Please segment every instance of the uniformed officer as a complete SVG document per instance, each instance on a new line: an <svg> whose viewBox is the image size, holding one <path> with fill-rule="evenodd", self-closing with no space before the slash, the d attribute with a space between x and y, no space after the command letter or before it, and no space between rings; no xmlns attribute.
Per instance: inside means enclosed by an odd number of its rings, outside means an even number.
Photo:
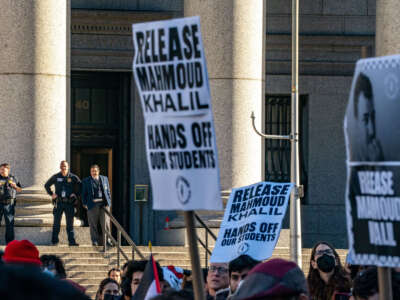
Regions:
<svg viewBox="0 0 400 300"><path fill-rule="evenodd" d="M79 246L75 240L73 227L74 215L74 204L77 199L76 195L79 191L80 180L79 177L69 171L69 166L67 161L63 160L60 164L60 172L52 176L45 184L45 188L48 194L51 195L54 207L53 210L54 219L53 224L52 241L52 245L56 245L60 242L58 237L60 230L60 225L63 212L65 213L66 221L66 229L68 237L69 246ZM50 187L54 185L55 189L54 193Z"/></svg>
<svg viewBox="0 0 400 300"><path fill-rule="evenodd" d="M0 224L4 214L6 229L5 238L7 244L13 240L14 240L14 221L16 198L16 193L22 191L21 185L15 176L10 174L10 166L7 162L0 165Z"/></svg>

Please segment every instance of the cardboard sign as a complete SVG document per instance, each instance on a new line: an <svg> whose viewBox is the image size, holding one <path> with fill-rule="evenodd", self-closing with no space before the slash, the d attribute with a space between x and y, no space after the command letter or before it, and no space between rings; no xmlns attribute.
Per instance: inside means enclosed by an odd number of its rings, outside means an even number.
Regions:
<svg viewBox="0 0 400 300"><path fill-rule="evenodd" d="M210 261L213 262L229 262L242 254L246 254L257 260L265 260L271 256L279 237L282 221L285 214L289 200L291 190L293 186L291 183L260 182L249 186L233 189L228 202L215 246Z"/></svg>
<svg viewBox="0 0 400 300"><path fill-rule="evenodd" d="M153 200L153 209L164 210L222 210L220 191L218 159L212 113L207 71L200 29L199 17L187 18L138 24L133 24L133 38L135 53L133 61L133 72L136 84L140 96L145 122L145 137L147 153L147 159L151 177Z"/></svg>
<svg viewBox="0 0 400 300"><path fill-rule="evenodd" d="M357 64L347 107L344 125L346 141L347 158L346 216L351 257L353 264L393 267L400 267L400 131L400 55L360 60Z"/></svg>

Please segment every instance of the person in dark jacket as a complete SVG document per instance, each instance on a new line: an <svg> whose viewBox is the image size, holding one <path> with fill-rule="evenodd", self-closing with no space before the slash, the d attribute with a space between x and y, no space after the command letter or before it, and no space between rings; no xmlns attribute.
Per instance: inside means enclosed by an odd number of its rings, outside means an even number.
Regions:
<svg viewBox="0 0 400 300"><path fill-rule="evenodd" d="M44 186L48 194L52 197L53 205L54 205L53 212L54 218L52 236L52 244L56 246L59 242L59 236L62 214L65 213L66 219L66 229L68 237L69 246L78 246L75 240L73 225L74 219L74 205L77 200L77 193L79 193L79 189L80 181L79 177L69 171L69 165L67 161L63 160L60 164L60 172L51 176ZM53 185L56 191L50 190Z"/></svg>
<svg viewBox="0 0 400 300"><path fill-rule="evenodd" d="M82 202L85 209L87 209L88 221L89 222L92 245L97 246L103 244L104 231L110 232L109 223L109 218L104 211L103 208L109 211L111 204L111 193L108 179L106 176L100 175L100 169L98 165L91 165L90 172L91 176L83 179L82 183L81 192ZM102 235L99 234L98 229L98 225L99 221L102 229Z"/></svg>
<svg viewBox="0 0 400 300"><path fill-rule="evenodd" d="M4 214L6 229L5 238L7 244L13 240L14 240L14 221L16 198L16 193L22 191L21 185L17 178L10 174L10 166L7 162L0 165L0 224Z"/></svg>

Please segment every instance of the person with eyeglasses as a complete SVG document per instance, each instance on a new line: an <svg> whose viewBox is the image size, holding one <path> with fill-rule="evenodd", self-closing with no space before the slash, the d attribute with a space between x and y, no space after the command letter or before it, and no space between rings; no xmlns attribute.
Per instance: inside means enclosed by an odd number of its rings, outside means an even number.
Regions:
<svg viewBox="0 0 400 300"><path fill-rule="evenodd" d="M312 249L308 276L307 278L310 295L310 300L325 300L348 299L350 295L351 282L341 263L339 255L329 243L325 242L319 242Z"/></svg>
<svg viewBox="0 0 400 300"><path fill-rule="evenodd" d="M225 300L229 293L229 280L228 267L228 263L211 263L208 269L207 278L207 300Z"/></svg>

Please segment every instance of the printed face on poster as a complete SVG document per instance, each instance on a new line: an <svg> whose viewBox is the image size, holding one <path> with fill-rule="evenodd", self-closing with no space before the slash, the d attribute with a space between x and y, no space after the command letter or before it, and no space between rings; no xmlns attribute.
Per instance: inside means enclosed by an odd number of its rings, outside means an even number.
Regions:
<svg viewBox="0 0 400 300"><path fill-rule="evenodd" d="M291 183L260 182L249 186L233 189L226 207L224 217L210 261L213 262L229 262L241 255L246 254L257 260L265 260L271 256L279 237L282 221L286 212L291 190L293 186Z"/></svg>
<svg viewBox="0 0 400 300"><path fill-rule="evenodd" d="M400 133L400 119L398 115L400 108L400 55L367 59L362 59L357 63L345 117L344 127L346 140L347 160L346 215L350 250L352 254L352 260L353 264L393 267L400 267L400 142L398 138Z"/></svg>
<svg viewBox="0 0 400 300"><path fill-rule="evenodd" d="M145 136L148 164L151 178L153 199L153 209L166 210L222 210L220 192L218 158L211 106L211 101L206 64L202 42L199 17L186 18L138 24L133 24L133 38L135 54L133 61L133 72L136 84L140 96L145 122Z"/></svg>

